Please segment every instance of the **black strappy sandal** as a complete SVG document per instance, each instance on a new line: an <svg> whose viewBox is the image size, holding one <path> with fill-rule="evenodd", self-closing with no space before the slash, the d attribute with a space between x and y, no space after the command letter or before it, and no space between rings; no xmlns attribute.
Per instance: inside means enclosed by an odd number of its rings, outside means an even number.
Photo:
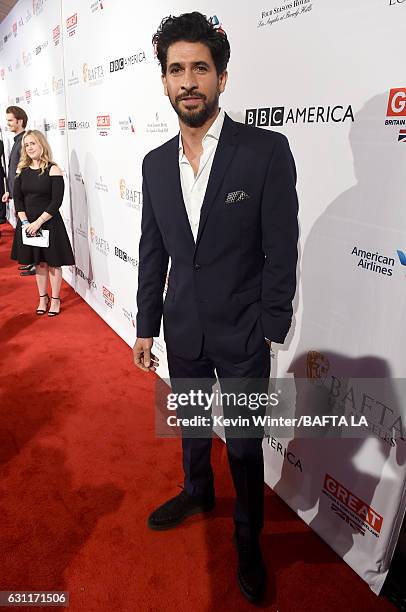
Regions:
<svg viewBox="0 0 406 612"><path fill-rule="evenodd" d="M46 295L41 295L39 296L40 298L47 297L47 301L46 308L44 309L37 309L36 312L37 315L43 315L46 313L46 309L48 306L50 299L48 294L44 294Z"/></svg>
<svg viewBox="0 0 406 612"><path fill-rule="evenodd" d="M49 317L53 317L58 315L60 314L60 310L59 312L52 311L48 311L48 315ZM60 302L60 298L54 297L52 295L51 299L55 300L59 300Z"/></svg>

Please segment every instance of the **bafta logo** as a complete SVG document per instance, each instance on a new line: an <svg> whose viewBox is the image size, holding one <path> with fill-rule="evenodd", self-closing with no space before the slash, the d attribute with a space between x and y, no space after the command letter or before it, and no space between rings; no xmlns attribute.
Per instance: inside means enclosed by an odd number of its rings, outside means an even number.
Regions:
<svg viewBox="0 0 406 612"><path fill-rule="evenodd" d="M329 361L323 354L316 351L309 351L307 357L307 377L315 382L318 381L321 383L325 380L330 367Z"/></svg>
<svg viewBox="0 0 406 612"><path fill-rule="evenodd" d="M120 179L120 197L123 199L125 199L126 191L126 186L125 179L121 178L123 179Z"/></svg>

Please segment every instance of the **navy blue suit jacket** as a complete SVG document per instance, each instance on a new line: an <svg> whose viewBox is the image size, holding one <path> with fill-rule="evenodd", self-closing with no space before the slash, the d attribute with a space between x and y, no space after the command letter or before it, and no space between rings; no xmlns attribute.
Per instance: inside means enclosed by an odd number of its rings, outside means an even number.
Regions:
<svg viewBox="0 0 406 612"><path fill-rule="evenodd" d="M143 198L142 231L139 250L137 337L158 337L163 314L165 340L171 352L188 359L196 358L200 353L204 336L205 347L218 356L236 363L253 355L265 337L279 343L283 342L291 324L293 298L295 293L298 231L297 218L296 169L287 139L279 133L261 129L235 122L226 115L216 151L202 208L196 244L188 220L181 190L177 136L146 155L143 164ZM248 197L227 203L228 194L243 191ZM165 303L163 297L169 257L171 264Z"/></svg>

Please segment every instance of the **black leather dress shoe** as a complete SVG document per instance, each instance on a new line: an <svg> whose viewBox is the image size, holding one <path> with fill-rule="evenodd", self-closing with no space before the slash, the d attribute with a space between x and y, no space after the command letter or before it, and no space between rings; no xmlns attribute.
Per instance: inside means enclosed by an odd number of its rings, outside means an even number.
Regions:
<svg viewBox="0 0 406 612"><path fill-rule="evenodd" d="M254 544L235 539L238 553L238 560L237 579L239 587L242 593L250 603L257 604L263 599L266 589L266 570L258 541Z"/></svg>
<svg viewBox="0 0 406 612"><path fill-rule="evenodd" d="M18 266L18 270L22 271L23 270L28 270L32 268L33 266L33 264L30 264L26 265L22 265Z"/></svg>
<svg viewBox="0 0 406 612"><path fill-rule="evenodd" d="M198 513L208 512L214 509L215 504L214 497L190 497L184 489L180 494L170 499L151 513L148 519L148 528L155 530L166 530L174 527L181 523L188 517Z"/></svg>
<svg viewBox="0 0 406 612"><path fill-rule="evenodd" d="M35 266L31 266L28 270L25 270L21 272L20 273L21 276L26 276L35 275L36 273Z"/></svg>

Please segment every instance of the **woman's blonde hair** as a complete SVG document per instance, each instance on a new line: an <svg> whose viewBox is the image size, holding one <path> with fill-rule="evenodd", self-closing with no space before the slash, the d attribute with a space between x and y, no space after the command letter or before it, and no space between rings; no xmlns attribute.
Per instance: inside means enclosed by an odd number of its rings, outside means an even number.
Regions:
<svg viewBox="0 0 406 612"><path fill-rule="evenodd" d="M24 141L27 136L33 136L34 138L42 148L42 152L39 161L40 168L41 170L40 174L43 174L48 165L52 162L52 155L50 147L44 135L41 131L37 130L28 130L24 135L22 144L21 155L20 160L17 167L16 173L20 174L23 169L28 167L32 164L32 160L27 153L24 145Z"/></svg>

